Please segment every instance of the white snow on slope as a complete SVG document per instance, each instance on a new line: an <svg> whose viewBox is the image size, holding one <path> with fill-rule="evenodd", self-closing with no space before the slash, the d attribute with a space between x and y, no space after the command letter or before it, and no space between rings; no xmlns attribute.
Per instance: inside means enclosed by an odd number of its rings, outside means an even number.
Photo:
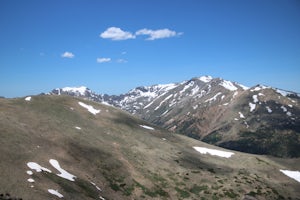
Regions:
<svg viewBox="0 0 300 200"><path fill-rule="evenodd" d="M238 89L235 85L234 87L234 84L232 82L225 80L224 80L218 85L220 85L227 89L231 91L234 91Z"/></svg>
<svg viewBox="0 0 300 200"><path fill-rule="evenodd" d="M108 103L109 102L102 101L101 103L104 105L114 107L114 106Z"/></svg>
<svg viewBox="0 0 300 200"><path fill-rule="evenodd" d="M254 109L255 111L256 106L257 105L250 102L249 104L250 110L251 113Z"/></svg>
<svg viewBox="0 0 300 200"><path fill-rule="evenodd" d="M297 181L298 182L300 182L300 171L296 171L284 170L279 170L287 176Z"/></svg>
<svg viewBox="0 0 300 200"><path fill-rule="evenodd" d="M98 191L102 191L94 182L90 182L91 184L95 186Z"/></svg>
<svg viewBox="0 0 300 200"><path fill-rule="evenodd" d="M150 130L154 130L154 128L149 126L143 125L139 125L140 127Z"/></svg>
<svg viewBox="0 0 300 200"><path fill-rule="evenodd" d="M81 130L81 127L75 126L76 129Z"/></svg>
<svg viewBox="0 0 300 200"><path fill-rule="evenodd" d="M51 159L50 158L49 163L60 172L60 174L56 174L59 176L66 179L71 181L75 181L76 176L73 175L68 172L60 167L60 165L58 161L53 159Z"/></svg>
<svg viewBox="0 0 300 200"><path fill-rule="evenodd" d="M34 162L28 162L27 165L30 169L35 170L37 171L35 172L39 172L46 171L50 173L51 173L51 170L47 169L48 168L43 167L38 164Z"/></svg>
<svg viewBox="0 0 300 200"><path fill-rule="evenodd" d="M194 87L191 91L191 92L190 96L194 96L199 90L200 89L198 85L195 86L197 87Z"/></svg>
<svg viewBox="0 0 300 200"><path fill-rule="evenodd" d="M210 76L203 76L199 78L199 80L206 83L210 82L213 78Z"/></svg>
<svg viewBox="0 0 300 200"><path fill-rule="evenodd" d="M281 109L284 111L282 112L287 112L287 108L283 106L281 106Z"/></svg>
<svg viewBox="0 0 300 200"><path fill-rule="evenodd" d="M257 95L253 95L253 99L254 103L255 103L259 102L258 97Z"/></svg>
<svg viewBox="0 0 300 200"><path fill-rule="evenodd" d="M184 87L180 92L180 94L184 93L186 90L194 85L194 81L191 81L190 83L184 86Z"/></svg>
<svg viewBox="0 0 300 200"><path fill-rule="evenodd" d="M269 113L272 113L272 109L268 106L266 106L266 110L267 109Z"/></svg>
<svg viewBox="0 0 300 200"><path fill-rule="evenodd" d="M132 102L141 97L147 97L152 101L143 108L145 109L152 105L155 101L157 99L166 94L168 91L173 89L177 87L179 85L175 84L160 84L158 85L152 86L153 91L143 92L139 90L140 91L135 90L129 91L131 92L135 92L133 91L140 93L136 96L138 97L128 97L121 101L121 104L128 103ZM150 90L150 87L146 87L146 89Z"/></svg>
<svg viewBox="0 0 300 200"><path fill-rule="evenodd" d="M29 96L25 98L25 101L31 101L31 96Z"/></svg>
<svg viewBox="0 0 300 200"><path fill-rule="evenodd" d="M240 118L244 118L246 117L242 114L244 113L239 112Z"/></svg>
<svg viewBox="0 0 300 200"><path fill-rule="evenodd" d="M173 96L173 94L172 94L167 97L162 101L160 103L154 110L155 110L159 109L162 104Z"/></svg>
<svg viewBox="0 0 300 200"><path fill-rule="evenodd" d="M31 183L35 182L35 180L31 178L27 179L27 181Z"/></svg>
<svg viewBox="0 0 300 200"><path fill-rule="evenodd" d="M217 97L223 93L219 92L217 94L211 98L206 100L205 102L208 102L208 100L211 104L212 101L216 101Z"/></svg>
<svg viewBox="0 0 300 200"><path fill-rule="evenodd" d="M48 189L48 192L60 198L63 198L64 196L56 190L50 189Z"/></svg>
<svg viewBox="0 0 300 200"><path fill-rule="evenodd" d="M87 87L83 86L79 87L66 87L62 88L62 91L67 92L79 93L79 94L83 96L84 94L85 96L85 92L87 89Z"/></svg>
<svg viewBox="0 0 300 200"><path fill-rule="evenodd" d="M95 115L101 111L102 110L98 110L93 107L94 106L88 105L82 102L78 102L79 105L85 108L91 113Z"/></svg>
<svg viewBox="0 0 300 200"><path fill-rule="evenodd" d="M30 170L29 170L25 172L29 175L33 175L33 172Z"/></svg>
<svg viewBox="0 0 300 200"><path fill-rule="evenodd" d="M260 91L260 90L269 88L269 87L262 85L258 85L260 86L257 86L249 91L253 92L256 91Z"/></svg>
<svg viewBox="0 0 300 200"><path fill-rule="evenodd" d="M221 151L222 150L211 149L203 147L193 147L194 149L202 154L207 154L207 153L211 155L215 155L221 157L229 158L230 157L234 154L233 152Z"/></svg>
<svg viewBox="0 0 300 200"><path fill-rule="evenodd" d="M286 96L292 94L291 92L283 91L285 90L276 89L276 92L282 95L282 96Z"/></svg>
<svg viewBox="0 0 300 200"><path fill-rule="evenodd" d="M241 84L236 84L238 85L244 90L248 90L250 88Z"/></svg>
<svg viewBox="0 0 300 200"><path fill-rule="evenodd" d="M160 115L162 116L168 113L169 111L170 110L166 110L165 112Z"/></svg>

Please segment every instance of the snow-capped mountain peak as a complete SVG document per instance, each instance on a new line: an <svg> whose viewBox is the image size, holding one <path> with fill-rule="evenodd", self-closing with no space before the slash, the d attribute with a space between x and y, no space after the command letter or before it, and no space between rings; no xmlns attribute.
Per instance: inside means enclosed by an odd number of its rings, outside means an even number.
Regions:
<svg viewBox="0 0 300 200"><path fill-rule="evenodd" d="M78 87L65 87L61 89L63 92L70 92L77 93L83 96L87 91L91 91L85 86L82 86Z"/></svg>
<svg viewBox="0 0 300 200"><path fill-rule="evenodd" d="M83 98L115 106L136 115L149 122L164 127L171 131L175 131L215 144L225 147L248 152L249 149L243 150L244 145L239 146L247 136L239 136L234 142L231 135L237 135L241 133L253 133L255 138L256 131L263 132L271 129L265 134L274 134L276 137L285 131L295 133L299 133L300 107L299 109L300 101L299 94L278 89L262 85L257 85L253 87L249 88L235 82L209 76L204 76L179 83L163 84L137 87L122 95L103 95L94 93L85 86L77 87L68 87L53 90L51 94L56 94L60 95L65 94ZM284 152L284 155L295 155L292 153L288 152ZM254 152L261 153L259 148L252 151ZM280 155L276 152L271 155Z"/></svg>
<svg viewBox="0 0 300 200"><path fill-rule="evenodd" d="M199 80L206 83L210 82L213 78L210 76L202 76L198 78Z"/></svg>

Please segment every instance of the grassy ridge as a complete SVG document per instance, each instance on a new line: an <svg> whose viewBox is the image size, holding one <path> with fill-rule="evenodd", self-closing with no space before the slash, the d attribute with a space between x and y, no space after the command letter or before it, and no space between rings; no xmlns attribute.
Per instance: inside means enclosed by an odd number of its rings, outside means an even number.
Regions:
<svg viewBox="0 0 300 200"><path fill-rule="evenodd" d="M295 199L299 196L298 183L282 174L279 169L289 169L290 159L271 159L267 157L240 153L236 152L232 158L227 159L214 156L200 154L194 150L192 146L201 146L211 148L218 148L184 136L171 133L149 124L118 109L100 104L66 96L35 96L28 102L23 99L0 99L0 160L0 172L1 176L0 193L8 193L26 199L51 199L56 198L46 190L51 189L57 190L67 199L95 199L100 196L106 199L241 199L248 195L260 199L271 199L290 198ZM74 183L55 175L59 172L49 164L49 159L57 159L63 168L77 177ZM33 171L32 177L25 172L29 170L26 163L32 161L50 169L52 173L38 172ZM96 115L90 113L78 104L79 100L102 111ZM143 129L140 125L152 126L154 130ZM293 159L293 166L299 166L299 159ZM27 178L33 178L36 182L28 183ZM91 182L95 183L101 190L97 189ZM74 127L81 127L80 131Z"/></svg>

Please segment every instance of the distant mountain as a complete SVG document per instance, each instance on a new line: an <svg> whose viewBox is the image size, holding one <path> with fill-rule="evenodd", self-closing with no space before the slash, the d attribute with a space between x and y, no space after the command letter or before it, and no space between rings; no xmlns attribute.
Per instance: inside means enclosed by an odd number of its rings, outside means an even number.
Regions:
<svg viewBox="0 0 300 200"><path fill-rule="evenodd" d="M235 82L224 80L220 78L213 78L209 76L203 76L198 78L194 78L188 81L177 83L138 87L129 91L128 93L118 96L112 95L98 95L94 93L87 88L65 88L53 90L52 94L66 94L81 97L115 106L127 111L149 122L165 128L171 131L175 131L206 142L230 149L259 154L268 154L281 157L300 157L300 114L300 99L299 94L266 86L259 85L249 88Z"/></svg>
<svg viewBox="0 0 300 200"><path fill-rule="evenodd" d="M1 177L0 186L0 199L37 200L69 199L76 200L118 200L145 199L149 200L166 199L178 200L183 199L299 199L300 195L298 173L300 160L247 154L216 147L182 135L173 133L154 125L148 123L120 109L99 103L65 95L39 95L10 99L0 99L0 173ZM73 94L80 95L86 95L87 88L76 89L72 88ZM157 90L170 90L165 87Z"/></svg>

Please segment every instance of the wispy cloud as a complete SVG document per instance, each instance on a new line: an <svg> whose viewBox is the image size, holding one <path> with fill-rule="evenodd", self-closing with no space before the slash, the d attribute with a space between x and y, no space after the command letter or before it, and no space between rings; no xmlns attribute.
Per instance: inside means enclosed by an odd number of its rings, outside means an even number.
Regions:
<svg viewBox="0 0 300 200"><path fill-rule="evenodd" d="M139 30L134 34L139 35L149 35L149 37L145 40L153 40L165 38L168 38L182 35L184 33L178 33L175 31L174 31L167 29L160 29L156 30L146 29L147 28Z"/></svg>
<svg viewBox="0 0 300 200"><path fill-rule="evenodd" d="M97 63L101 63L110 62L111 60L111 58L98 58L96 59Z"/></svg>
<svg viewBox="0 0 300 200"><path fill-rule="evenodd" d="M119 59L115 62L120 63L126 63L129 62L125 59Z"/></svg>
<svg viewBox="0 0 300 200"><path fill-rule="evenodd" d="M117 27L110 27L108 28L102 33L100 35L101 38L115 40L121 40L134 39L135 37L136 36L131 33L126 31L124 31L121 29Z"/></svg>
<svg viewBox="0 0 300 200"><path fill-rule="evenodd" d="M76 55L72 54L74 53L68 52L67 51L65 52L62 54L61 53L61 57L66 58L72 58Z"/></svg>

